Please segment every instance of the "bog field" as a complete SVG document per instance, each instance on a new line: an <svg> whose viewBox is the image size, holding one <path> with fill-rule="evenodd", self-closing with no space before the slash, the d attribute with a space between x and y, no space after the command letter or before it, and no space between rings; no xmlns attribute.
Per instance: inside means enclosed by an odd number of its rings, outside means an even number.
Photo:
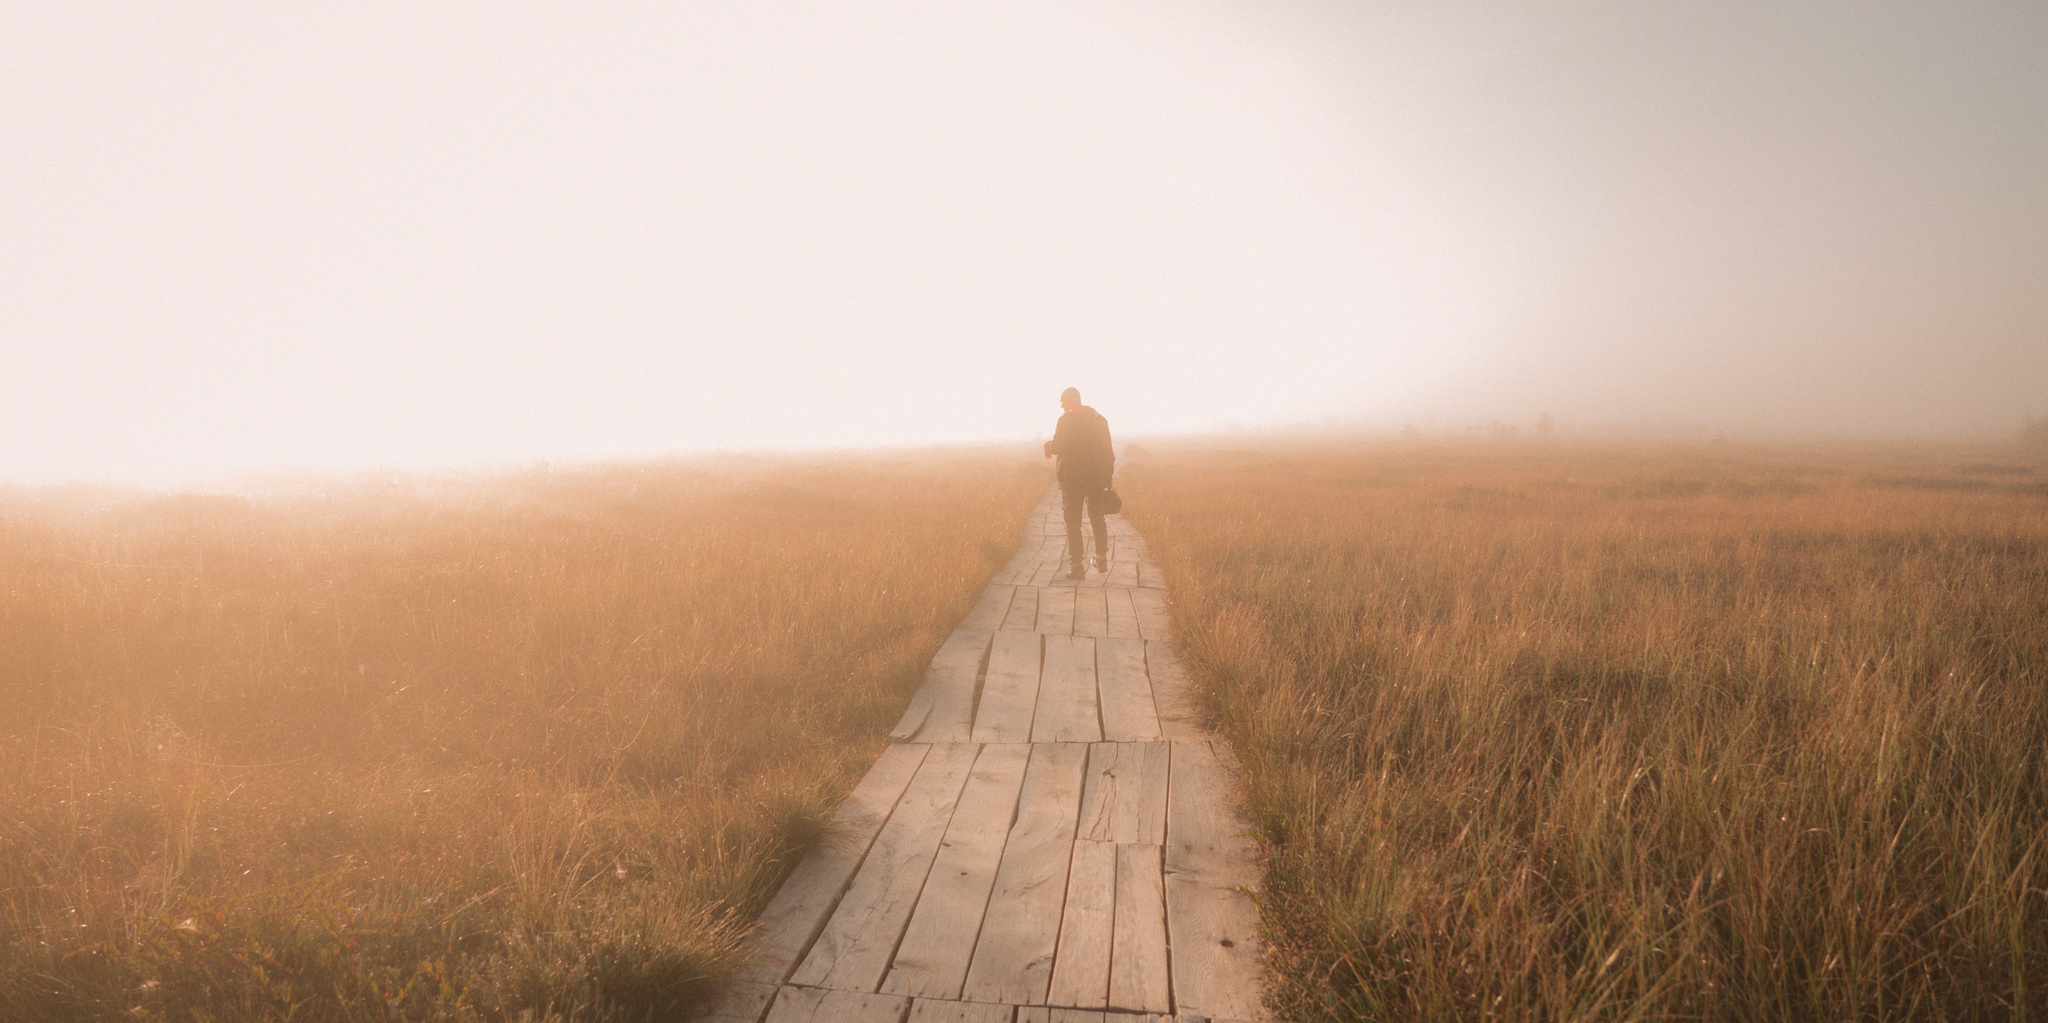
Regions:
<svg viewBox="0 0 2048 1023"><path fill-rule="evenodd" d="M1275 441L1145 443L1126 452L1117 486L1163 575L1200 714L1234 745L1266 871L1260 893L1275 1018L1295 1020L1916 1020L2044 1018L2048 1003L2048 465L2008 450ZM999 450L825 459L756 459L303 486L254 499L64 488L0 493L0 1019L633 1021L676 1018L718 990L752 918L878 754L933 653L1011 553L1051 477L1033 451Z"/></svg>
<svg viewBox="0 0 2048 1023"><path fill-rule="evenodd" d="M1162 445L1128 461L1120 480L1128 512L1164 566L1183 648L1216 726L1237 745L1269 866L1262 897L1279 1015L1296 1020L1939 1020L2043 1018L2048 1002L2048 470L2009 451L1657 449L1497 444L1275 445Z"/></svg>
<svg viewBox="0 0 2048 1023"><path fill-rule="evenodd" d="M701 463L454 480L339 483L263 499L18 489L0 500L0 1019L664 1020L703 998L732 961L742 929L873 759L930 657L997 567L1007 560L1050 474L1010 449L999 453Z"/></svg>

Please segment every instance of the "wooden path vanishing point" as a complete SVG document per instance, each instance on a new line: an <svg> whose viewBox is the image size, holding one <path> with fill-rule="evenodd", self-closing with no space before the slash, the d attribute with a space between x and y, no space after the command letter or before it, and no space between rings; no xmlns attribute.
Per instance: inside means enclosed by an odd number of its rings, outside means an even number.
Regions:
<svg viewBox="0 0 2048 1023"><path fill-rule="evenodd" d="M1141 1020L1263 1019L1256 906L1247 893L1258 881L1256 850L1240 818L1228 753L1184 711L1161 582L1140 538L1119 517L1111 517L1111 570L1078 582L1063 578L1064 527L1055 490L1033 513L1021 548L938 652L888 748L839 810L840 836L802 861L759 918L751 958L708 1020L778 1023L1136 1023Z"/></svg>

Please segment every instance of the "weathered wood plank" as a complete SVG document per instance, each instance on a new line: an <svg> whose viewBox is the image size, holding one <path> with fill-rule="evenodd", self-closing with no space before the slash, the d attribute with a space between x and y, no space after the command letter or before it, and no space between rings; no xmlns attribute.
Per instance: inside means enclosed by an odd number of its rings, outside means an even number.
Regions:
<svg viewBox="0 0 2048 1023"><path fill-rule="evenodd" d="M1109 977L1109 1008L1143 1012L1170 1012L1173 1007L1169 986L1166 911L1160 846L1148 845L1116 845L1116 876L1113 945Z"/></svg>
<svg viewBox="0 0 2048 1023"><path fill-rule="evenodd" d="M983 747L966 784L914 912L880 989L885 992L943 999L958 999L1017 804L1031 748L1022 744L993 744Z"/></svg>
<svg viewBox="0 0 2048 1023"><path fill-rule="evenodd" d="M1166 902L1175 998L1181 1014L1252 1020L1262 1014L1256 906L1244 889L1257 883L1257 851L1246 832L1237 802L1235 781L1208 742L1172 742L1168 814L1168 841L1164 852Z"/></svg>
<svg viewBox="0 0 2048 1023"><path fill-rule="evenodd" d="M927 745L887 747L835 814L832 837L804 858L762 912L748 942L749 956L733 974L737 982L776 986L782 984L821 932L928 753Z"/></svg>
<svg viewBox="0 0 2048 1023"><path fill-rule="evenodd" d="M1116 638L1142 638L1129 585L1114 585L1105 589L1106 611L1106 636Z"/></svg>
<svg viewBox="0 0 2048 1023"><path fill-rule="evenodd" d="M1225 886L1251 886L1258 881L1258 852L1244 822L1235 775L1210 741L1175 741L1167 744L1171 751L1165 867L1166 873L1196 875Z"/></svg>
<svg viewBox="0 0 2048 1023"><path fill-rule="evenodd" d="M1080 636L1101 637L1109 635L1106 589L1098 588L1075 590L1072 626L1072 633Z"/></svg>
<svg viewBox="0 0 2048 1023"><path fill-rule="evenodd" d="M1034 632L1006 631L995 633L972 734L974 742L1027 742L1031 740L1033 716L1039 693L1043 637Z"/></svg>
<svg viewBox="0 0 2048 1023"><path fill-rule="evenodd" d="M1041 589L1033 586L1020 585L1012 588L1013 599L999 628L1006 631L1035 631L1036 616Z"/></svg>
<svg viewBox="0 0 2048 1023"><path fill-rule="evenodd" d="M924 680L890 737L892 741L948 742L967 741L971 733L974 690L993 632L986 630L961 628L954 631L936 654L925 672Z"/></svg>
<svg viewBox="0 0 2048 1023"><path fill-rule="evenodd" d="M1092 745L1077 830L1079 839L1126 844L1161 845L1166 841L1169 785L1169 747L1162 742L1105 742Z"/></svg>
<svg viewBox="0 0 2048 1023"><path fill-rule="evenodd" d="M1042 546L1031 558L1028 565L1017 573L1016 582L1022 585L1037 585L1039 579L1046 568L1047 553Z"/></svg>
<svg viewBox="0 0 2048 1023"><path fill-rule="evenodd" d="M1115 919L1118 870L1117 847L1104 841L1075 841L1073 850L1063 914L1047 1002L1052 1005L1101 1009L1108 1005L1111 971L1112 939ZM1165 967L1161 962L1162 982Z"/></svg>
<svg viewBox="0 0 2048 1023"><path fill-rule="evenodd" d="M1219 887L1171 873L1165 878L1166 898L1175 998L1182 1014L1241 1020L1263 1019L1257 928L1258 910L1250 895L1242 890Z"/></svg>
<svg viewBox="0 0 2048 1023"><path fill-rule="evenodd" d="M1099 1010L1028 1006L1018 1006L1016 1023L1151 1023L1146 1020L1118 1015L1112 1019Z"/></svg>
<svg viewBox="0 0 2048 1023"><path fill-rule="evenodd" d="M1067 581L1063 579L1062 565L1057 561L1042 561L1030 580L1032 585L1040 587L1051 587Z"/></svg>
<svg viewBox="0 0 2048 1023"><path fill-rule="evenodd" d="M1075 599L1075 590L1069 586L1048 586L1040 593L1036 630L1042 634L1067 636L1073 634Z"/></svg>
<svg viewBox="0 0 2048 1023"><path fill-rule="evenodd" d="M990 905L963 990L963 1000L1045 1005L1055 951L1087 753L1083 743L1034 744L1016 819L1011 830L997 874Z"/></svg>
<svg viewBox="0 0 2048 1023"><path fill-rule="evenodd" d="M1015 585L1023 581L1019 575L1035 568L1035 560L1020 552L995 573L990 583L994 585Z"/></svg>
<svg viewBox="0 0 2048 1023"><path fill-rule="evenodd" d="M1096 641L1096 666L1104 738L1111 741L1135 742L1158 740L1161 736L1161 725L1151 678L1147 670L1145 643L1137 639L1105 638Z"/></svg>
<svg viewBox="0 0 2048 1023"><path fill-rule="evenodd" d="M876 991L925 881L979 748L959 743L934 745L926 756L835 911L790 980L792 984L858 991Z"/></svg>
<svg viewBox="0 0 2048 1023"><path fill-rule="evenodd" d="M1209 739L1209 732L1201 726L1191 680L1170 643L1159 641L1146 641L1147 670L1160 720L1161 738L1169 741Z"/></svg>
<svg viewBox="0 0 2048 1023"><path fill-rule="evenodd" d="M1142 638L1149 640L1166 640L1171 638L1171 621L1163 591L1140 587L1130 591Z"/></svg>
<svg viewBox="0 0 2048 1023"><path fill-rule="evenodd" d="M1095 639L1063 635L1044 636L1044 662L1030 738L1032 742L1100 742L1102 737L1098 714L1095 645Z"/></svg>
<svg viewBox="0 0 2048 1023"><path fill-rule="evenodd" d="M907 1023L1012 1023L1014 1006L918 998L913 1001Z"/></svg>
<svg viewBox="0 0 2048 1023"><path fill-rule="evenodd" d="M1148 558L1140 561L1137 588L1163 589L1165 584L1157 564Z"/></svg>
<svg viewBox="0 0 2048 1023"><path fill-rule="evenodd" d="M901 996L795 986L785 986L778 992L775 1004L767 1018L767 1023L902 1023L909 1008L909 999Z"/></svg>
<svg viewBox="0 0 2048 1023"><path fill-rule="evenodd" d="M992 583L984 589L974 605L959 624L959 628L993 631L1001 628L1014 593L1015 586Z"/></svg>
<svg viewBox="0 0 2048 1023"><path fill-rule="evenodd" d="M1120 550L1119 559L1112 564L1111 569L1105 581L1108 585L1124 587L1134 587L1138 585L1140 565L1137 554Z"/></svg>

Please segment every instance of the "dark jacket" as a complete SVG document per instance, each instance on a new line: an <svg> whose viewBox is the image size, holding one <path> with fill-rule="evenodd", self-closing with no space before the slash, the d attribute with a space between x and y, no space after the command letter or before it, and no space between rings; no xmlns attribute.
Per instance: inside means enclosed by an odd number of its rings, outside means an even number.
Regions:
<svg viewBox="0 0 2048 1023"><path fill-rule="evenodd" d="M1107 420L1090 407L1082 406L1063 414L1057 422L1054 438L1046 444L1046 452L1059 457L1057 477L1063 489L1093 491L1106 489L1111 485L1115 459Z"/></svg>

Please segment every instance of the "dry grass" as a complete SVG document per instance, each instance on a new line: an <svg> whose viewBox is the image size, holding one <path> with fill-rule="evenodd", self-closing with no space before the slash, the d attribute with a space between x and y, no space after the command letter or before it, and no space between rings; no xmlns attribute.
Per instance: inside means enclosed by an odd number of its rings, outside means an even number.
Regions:
<svg viewBox="0 0 2048 1023"><path fill-rule="evenodd" d="M928 657L1016 543L1020 520L1048 482L1043 470L1009 451L811 464L788 461L623 468L411 486L357 485L275 501L20 490L0 497L0 1019L663 1019L702 996L733 957L737 935L875 754Z"/></svg>
<svg viewBox="0 0 2048 1023"><path fill-rule="evenodd" d="M2048 1011L2048 469L1967 452L1823 452L1277 444L1255 452L1177 446L1131 460L1120 482L1177 595L1176 618L1212 714L1242 755L1270 865L1263 909L1274 943L1279 1009L1297 1020L1907 1020L2038 1018Z"/></svg>

